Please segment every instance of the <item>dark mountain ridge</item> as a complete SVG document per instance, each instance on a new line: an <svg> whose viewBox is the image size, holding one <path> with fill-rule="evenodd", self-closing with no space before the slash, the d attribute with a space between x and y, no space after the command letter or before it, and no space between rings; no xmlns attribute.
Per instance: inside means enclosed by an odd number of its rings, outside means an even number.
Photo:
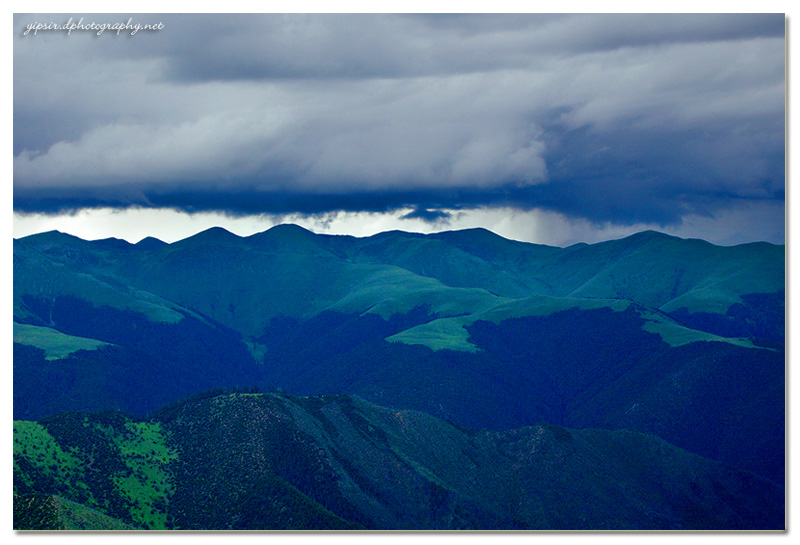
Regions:
<svg viewBox="0 0 800 545"><path fill-rule="evenodd" d="M57 494L134 527L188 529L779 529L783 526L783 489L768 480L689 453L654 437L631 431L575 430L546 424L499 432L464 430L420 412L385 409L349 396L315 397L240 393L194 399L172 405L149 420L137 422L117 413L64 414L35 423L18 422L15 426L15 493L23 495L38 493ZM70 477L48 466L47 458L72 457ZM151 495L137 495L136 490L151 490Z"/></svg>

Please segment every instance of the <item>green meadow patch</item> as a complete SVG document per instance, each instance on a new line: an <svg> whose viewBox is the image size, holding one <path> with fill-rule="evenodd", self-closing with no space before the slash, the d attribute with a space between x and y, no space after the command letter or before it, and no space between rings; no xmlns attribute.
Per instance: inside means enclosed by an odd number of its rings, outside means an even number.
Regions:
<svg viewBox="0 0 800 545"><path fill-rule="evenodd" d="M62 359L79 350L95 350L109 344L98 340L67 335L51 328L18 323L14 322L13 327L13 342L36 347L45 351L47 360L55 360Z"/></svg>

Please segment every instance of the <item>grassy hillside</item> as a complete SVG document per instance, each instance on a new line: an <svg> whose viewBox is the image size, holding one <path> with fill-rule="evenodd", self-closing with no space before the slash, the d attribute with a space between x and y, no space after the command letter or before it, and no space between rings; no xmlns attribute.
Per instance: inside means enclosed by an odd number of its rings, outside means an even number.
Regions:
<svg viewBox="0 0 800 545"><path fill-rule="evenodd" d="M129 527L142 528L164 528L166 520L164 511L168 497L172 494L175 484L168 466L176 456L174 448L167 445L161 425L156 422L135 422L116 413L66 413L38 422L14 421L14 492L21 495L40 494L55 494L118 520Z"/></svg>
<svg viewBox="0 0 800 545"><path fill-rule="evenodd" d="M662 340L672 346L679 346L694 342L723 342L745 347L754 347L753 341L745 338L723 337L701 330L691 328L662 313L623 299L538 296L507 300L495 300L482 306L475 306L477 311L456 316L438 318L403 331L388 338L387 341L426 346L434 350L448 349L470 352L474 352L479 349L470 341L466 328L478 321L489 321L496 323L511 319L528 316L544 316L573 309L585 310L610 309L617 312L632 308L644 319L642 329L650 333L658 334Z"/></svg>
<svg viewBox="0 0 800 545"><path fill-rule="evenodd" d="M13 328L13 338L15 343L31 346L41 349L45 352L45 359L50 360L61 359L80 350L95 350L108 344L101 341L67 335L50 328L24 324L14 323Z"/></svg>

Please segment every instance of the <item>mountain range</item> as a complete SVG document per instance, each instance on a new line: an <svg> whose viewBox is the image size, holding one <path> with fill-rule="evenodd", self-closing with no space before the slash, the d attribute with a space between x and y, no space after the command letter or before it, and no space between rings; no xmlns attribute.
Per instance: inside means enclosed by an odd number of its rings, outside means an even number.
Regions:
<svg viewBox="0 0 800 545"><path fill-rule="evenodd" d="M14 389L15 491L20 503L56 512L76 503L130 527L213 529L238 528L523 528L540 529L783 528L785 461L785 247L764 243L724 247L649 231L618 240L562 248L512 241L482 229L423 234L392 231L365 238L316 234L294 225L282 225L245 238L216 227L171 244L149 237L135 244L116 239L89 241L54 231L14 240ZM114 458L96 480L85 466L97 467L85 441ZM239 453L229 468L203 450L210 442ZM64 455L32 456L38 440ZM210 495L226 499L206 512L199 504ZM281 467L282 451L298 463Z"/></svg>

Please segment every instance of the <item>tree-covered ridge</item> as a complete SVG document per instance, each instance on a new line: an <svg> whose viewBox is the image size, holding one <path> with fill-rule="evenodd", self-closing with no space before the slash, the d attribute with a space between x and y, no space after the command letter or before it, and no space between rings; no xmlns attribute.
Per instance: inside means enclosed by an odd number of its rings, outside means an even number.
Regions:
<svg viewBox="0 0 800 545"><path fill-rule="evenodd" d="M15 422L15 495L53 494L136 528L215 529L670 529L775 529L783 527L783 488L767 480L688 453L654 437L630 431L575 430L546 424L502 432L465 430L419 412L382 408L351 397L294 397L283 394L236 393L201 397L171 406L147 421L136 421L117 413L67 414L39 423Z"/></svg>

